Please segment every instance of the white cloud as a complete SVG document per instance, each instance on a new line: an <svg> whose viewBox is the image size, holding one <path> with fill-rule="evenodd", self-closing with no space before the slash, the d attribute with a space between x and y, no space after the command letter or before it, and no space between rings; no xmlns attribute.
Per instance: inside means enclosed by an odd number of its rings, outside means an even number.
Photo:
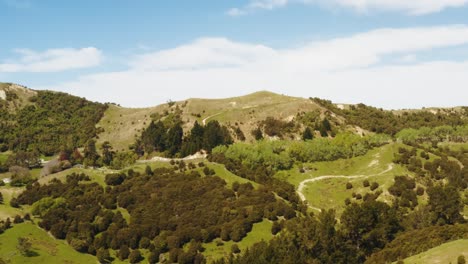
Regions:
<svg viewBox="0 0 468 264"><path fill-rule="evenodd" d="M402 11L407 13L411 15L422 15L432 13L439 12L447 8L452 8L461 7L468 4L468 0L332 0L334 4L345 7L349 7L354 9L358 11L362 11L366 12L374 10L381 11Z"/></svg>
<svg viewBox="0 0 468 264"><path fill-rule="evenodd" d="M261 45L253 45L233 42L223 38L203 38L197 40L192 43L172 49L149 53L139 56L133 60L130 64L134 69L143 70L163 70L186 69L214 68L219 67L235 67L242 66L259 61L271 56L275 56L275 50Z"/></svg>
<svg viewBox="0 0 468 264"><path fill-rule="evenodd" d="M21 57L12 62L8 62L0 63L0 72L56 72L74 69L86 68L96 66L100 64L103 56L101 51L93 47L87 47L89 48L75 49L50 49L42 52L38 52L27 49L18 49L14 51Z"/></svg>
<svg viewBox="0 0 468 264"><path fill-rule="evenodd" d="M346 37L314 42L299 47L288 49L274 49L266 46L234 42L223 38L204 38L172 49L143 54L131 60L128 70L83 76L75 81L42 88L63 90L98 101L112 101L128 106L148 106L163 103L168 99L181 100L190 97L222 97L233 96L265 89L287 94L306 97L315 96L327 98L340 102L363 102L389 108L413 107L427 105L444 106L458 104L466 104L468 76L468 55L455 61L434 61L418 62L415 57L404 63L400 63L399 59L411 53L413 57L422 52L436 53L439 48L444 49L459 45L468 45L468 26L456 26L375 30ZM385 63L389 57L393 64Z"/></svg>
<svg viewBox="0 0 468 264"><path fill-rule="evenodd" d="M259 9L270 10L282 7L292 3L303 4L316 5L332 7L350 8L358 12L382 11L399 12L403 12L410 15L423 15L438 12L448 8L453 8L462 7L468 4L468 0L251 0L250 3L243 7L230 9L227 14L233 16L245 15Z"/></svg>

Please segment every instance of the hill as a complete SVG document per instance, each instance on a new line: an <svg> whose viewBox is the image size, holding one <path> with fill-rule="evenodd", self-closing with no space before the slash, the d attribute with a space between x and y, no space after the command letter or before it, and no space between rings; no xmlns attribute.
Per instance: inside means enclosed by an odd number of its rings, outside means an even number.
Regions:
<svg viewBox="0 0 468 264"><path fill-rule="evenodd" d="M152 120L156 120L177 112L184 123L184 130L187 131L192 127L195 121L201 124L205 124L211 120L216 120L225 125L232 127L239 127L246 137L247 141L251 141L253 137L250 132L258 126L259 122L264 120L268 117L275 117L282 120L292 121L299 113L304 112L319 111L324 114L327 110L309 99L286 96L264 91L243 96L223 99L201 99L195 98L177 102L172 102L154 107L137 109L120 107L112 104L105 113L103 118L97 125L103 129L103 132L99 134L98 145L108 140L116 150L125 150L135 139L149 124Z"/></svg>
<svg viewBox="0 0 468 264"><path fill-rule="evenodd" d="M467 108L388 111L364 105L339 105L317 98L296 98L263 91L239 97L220 99L189 99L141 109L126 108L113 104L101 104L63 93L31 90L17 85L4 84L0 85L1 118L0 142L6 151L0 153L0 164L5 172L0 174L7 184L0 184L0 241L16 240L26 232L31 232L32 251L39 255L29 258L16 243L8 248L8 260L50 263L59 257L66 261L73 252L77 258L98 259L104 262L112 258L117 262L140 255L152 264L160 259L181 263L223 262L234 254L229 263L251 263L260 258L266 263L365 263L385 263L407 258L454 240L467 238L468 155L466 148L468 139ZM40 173L42 165L39 156L56 155L44 166L50 175ZM436 248L426 255L436 258L444 251ZM208 154L182 158L204 148ZM47 241L38 239L46 230L52 235ZM55 251L40 246L44 241Z"/></svg>

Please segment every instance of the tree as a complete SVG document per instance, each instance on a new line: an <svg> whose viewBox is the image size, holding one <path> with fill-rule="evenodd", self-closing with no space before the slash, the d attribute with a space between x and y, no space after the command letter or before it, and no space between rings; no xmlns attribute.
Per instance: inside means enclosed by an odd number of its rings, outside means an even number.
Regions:
<svg viewBox="0 0 468 264"><path fill-rule="evenodd" d="M16 248L18 249L21 255L28 257L32 256L34 253L32 250L32 244L29 239L30 238L23 237L19 237L18 239L18 243Z"/></svg>
<svg viewBox="0 0 468 264"><path fill-rule="evenodd" d="M136 249L132 251L129 256L128 259L130 263L138 263L143 260L143 258L140 251L137 249Z"/></svg>
<svg viewBox="0 0 468 264"><path fill-rule="evenodd" d="M311 140L315 137L314 136L312 130L311 131L310 127L306 127L302 135L302 138L304 141Z"/></svg>
<svg viewBox="0 0 468 264"><path fill-rule="evenodd" d="M460 255L457 259L457 264L465 264L466 262L465 256L464 255Z"/></svg>
<svg viewBox="0 0 468 264"><path fill-rule="evenodd" d="M435 224L454 224L463 221L463 216L459 213L463 208L463 204L459 193L455 187L449 186L436 186L431 188L428 188L427 192L429 196L428 206L432 216L432 222Z"/></svg>
<svg viewBox="0 0 468 264"><path fill-rule="evenodd" d="M127 245L122 245L119 250L118 254L117 255L118 258L122 261L126 259L127 259L130 254L130 250Z"/></svg>
<svg viewBox="0 0 468 264"><path fill-rule="evenodd" d="M354 203L346 207L341 217L341 222L344 228L344 234L350 243L354 244L357 250L360 250L363 256L368 256L373 252L375 248L383 248L388 242L392 240L394 236L401 228L397 216L396 210L385 203L372 200L368 200L358 204Z"/></svg>
<svg viewBox="0 0 468 264"><path fill-rule="evenodd" d="M263 139L263 137L264 139L263 134L261 130L258 126L257 128L251 131L252 136L254 136L255 140L258 140L256 141Z"/></svg>
<svg viewBox="0 0 468 264"><path fill-rule="evenodd" d="M217 146L222 145L226 145L232 143L232 139L229 132L225 126L221 127L221 126L218 121L214 120L209 122L208 123L204 130L203 144L203 148L209 152L211 152L211 150Z"/></svg>
<svg viewBox="0 0 468 264"><path fill-rule="evenodd" d="M41 163L40 157L38 152L34 151L18 151L18 152L9 156L6 162L7 165L11 167L12 166L18 166L26 168L33 168L40 167Z"/></svg>
<svg viewBox="0 0 468 264"><path fill-rule="evenodd" d="M106 141L102 144L101 148L102 152L102 161L103 165L107 166L111 165L115 152L111 149L113 149L109 142L107 141Z"/></svg>
<svg viewBox="0 0 468 264"><path fill-rule="evenodd" d="M99 262L102 263L111 263L112 261L112 259L110 255L109 250L104 248L101 248L97 250L96 256Z"/></svg>
<svg viewBox="0 0 468 264"><path fill-rule="evenodd" d="M367 179L363 181L363 187L369 187L370 185L369 181Z"/></svg>
<svg viewBox="0 0 468 264"><path fill-rule="evenodd" d="M97 166L97 162L99 158L99 154L97 153L96 146L96 141L93 139L92 139L87 142L87 143L84 150L84 165L89 166Z"/></svg>
<svg viewBox="0 0 468 264"><path fill-rule="evenodd" d="M167 136L167 140L166 142L170 156L174 157L173 156L180 151L182 143L183 131L182 126L178 123L168 131Z"/></svg>
<svg viewBox="0 0 468 264"><path fill-rule="evenodd" d="M10 185L19 187L20 186L26 185L31 182L33 181L33 179L30 173L29 169L23 167L17 166L14 166L10 167L9 171L11 174L11 181Z"/></svg>
<svg viewBox="0 0 468 264"><path fill-rule="evenodd" d="M2 192L0 192L0 204L3 204L4 202L4 200Z"/></svg>
<svg viewBox="0 0 468 264"><path fill-rule="evenodd" d="M153 175L153 172L150 166L148 164L145 169L145 173L146 175L151 176Z"/></svg>
<svg viewBox="0 0 468 264"><path fill-rule="evenodd" d="M231 247L231 251L233 254L237 254L241 252L241 250L239 248L237 244L233 244Z"/></svg>

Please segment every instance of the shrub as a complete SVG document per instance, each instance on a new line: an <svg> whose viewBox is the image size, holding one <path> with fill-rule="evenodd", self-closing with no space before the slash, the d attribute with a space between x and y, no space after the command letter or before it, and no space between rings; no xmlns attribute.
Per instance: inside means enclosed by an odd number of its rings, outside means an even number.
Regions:
<svg viewBox="0 0 468 264"><path fill-rule="evenodd" d="M457 259L457 264L465 264L466 262L465 256L464 255L460 255Z"/></svg>
<svg viewBox="0 0 468 264"><path fill-rule="evenodd" d="M369 187L370 185L369 181L367 179L363 181L363 187Z"/></svg>
<svg viewBox="0 0 468 264"><path fill-rule="evenodd" d="M348 182L346 184L346 189L348 190L353 188L353 187L352 183Z"/></svg>
<svg viewBox="0 0 468 264"><path fill-rule="evenodd" d="M241 252L241 250L239 248L237 244L233 244L231 247L231 251L233 254L237 254Z"/></svg>
<svg viewBox="0 0 468 264"><path fill-rule="evenodd" d="M143 259L143 258L140 251L137 249L135 250L133 250L130 254L128 258L129 262L132 263L138 263L142 261Z"/></svg>

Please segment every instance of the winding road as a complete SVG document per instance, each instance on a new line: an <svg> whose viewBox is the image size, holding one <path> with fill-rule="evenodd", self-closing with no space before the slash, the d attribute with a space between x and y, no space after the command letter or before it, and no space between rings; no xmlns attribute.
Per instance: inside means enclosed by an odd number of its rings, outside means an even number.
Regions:
<svg viewBox="0 0 468 264"><path fill-rule="evenodd" d="M297 190L297 193L302 201L307 201L307 200L303 192L303 188L304 189L306 184L323 180L327 179L338 178L345 179L349 179L364 178L377 176L382 175L392 170L394 166L393 164L389 164L388 168L385 170L377 174L369 175L353 175L349 176L339 175L329 175L316 177L311 179L307 179L301 182L300 183ZM321 209L316 207L310 206L308 207L314 210L321 211Z"/></svg>
<svg viewBox="0 0 468 264"><path fill-rule="evenodd" d="M207 117L202 120L202 124L205 125L206 125L206 121L211 118L221 114L224 112L220 112L220 113L215 114Z"/></svg>

